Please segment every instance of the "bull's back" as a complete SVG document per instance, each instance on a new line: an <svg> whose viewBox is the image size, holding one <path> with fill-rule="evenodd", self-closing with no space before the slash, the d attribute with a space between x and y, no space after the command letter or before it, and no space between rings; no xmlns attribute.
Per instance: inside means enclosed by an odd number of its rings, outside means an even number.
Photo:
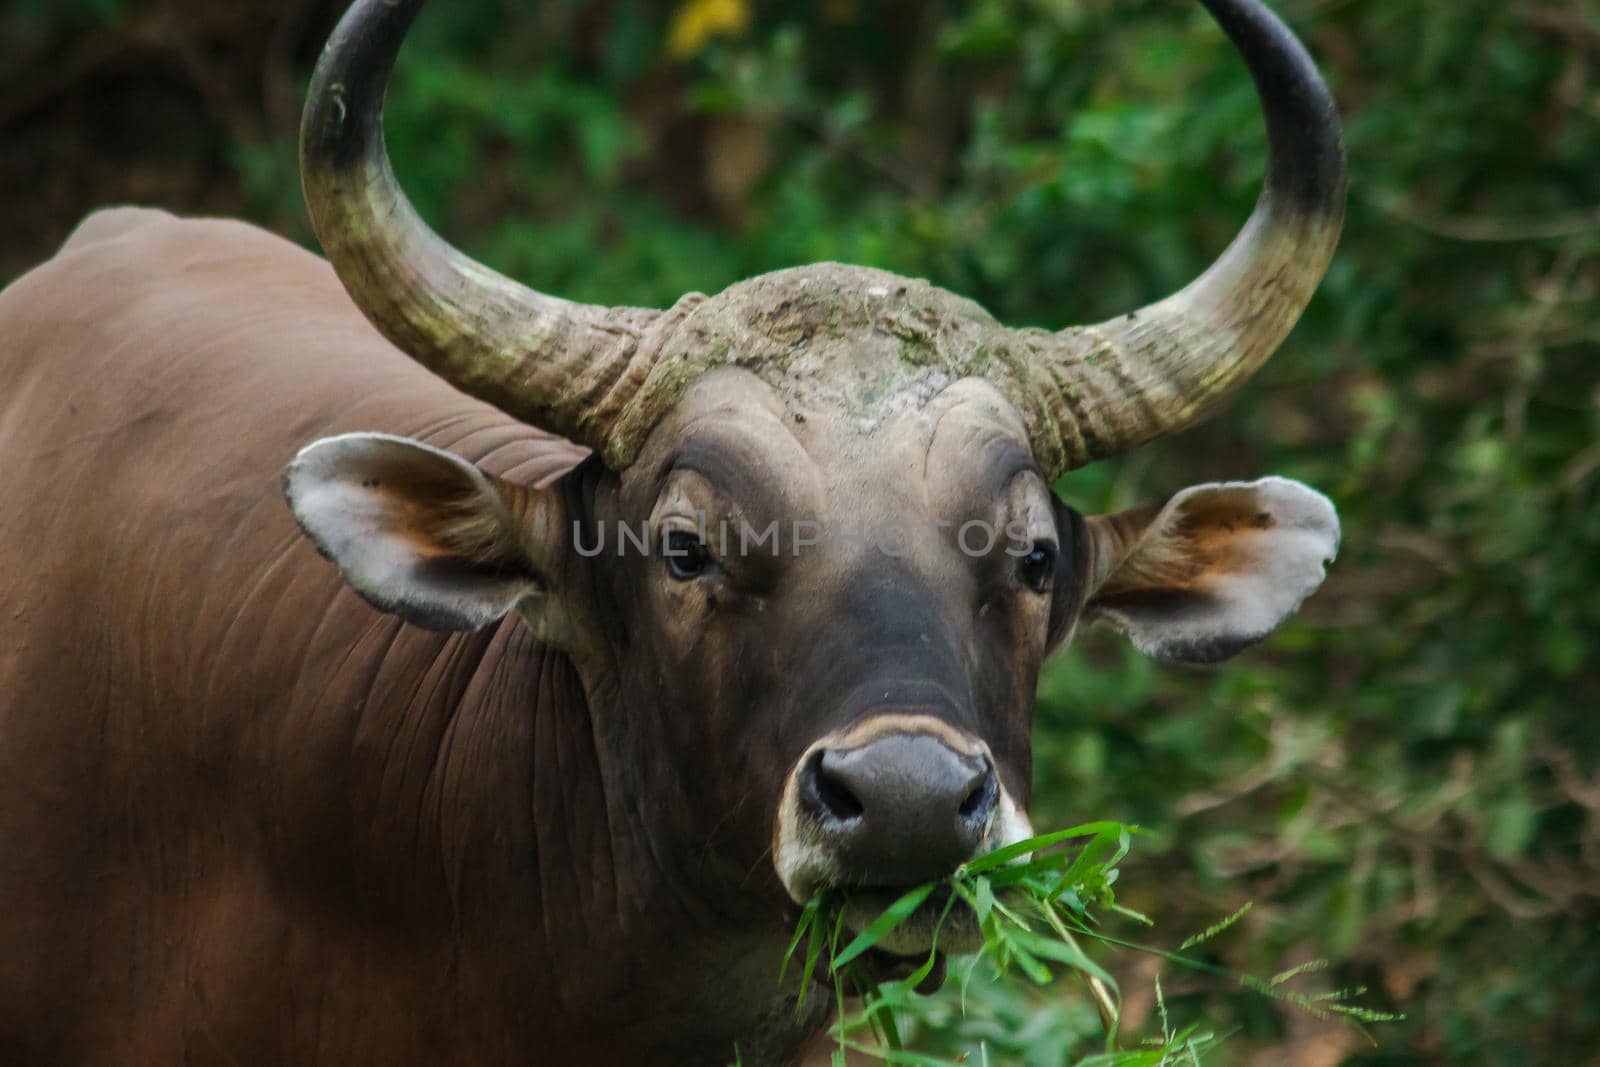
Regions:
<svg viewBox="0 0 1600 1067"><path fill-rule="evenodd" d="M383 720L375 686L449 685L451 670L504 636L450 637L407 629L361 604L298 533L279 493L279 471L302 445L332 432L375 430L421 437L519 481L544 480L571 466L582 452L459 395L395 351L360 318L324 261L241 222L179 220L159 212L123 209L91 216L58 255L0 293L0 1062L162 1058L174 1052L161 1035L180 1035L189 1053L218 997L285 996L261 975L284 973L296 951L282 912L305 887L274 885L274 864L297 849L311 870L351 863L349 825L373 814L332 808L318 785L415 724ZM404 664L435 665L408 677Z"/></svg>

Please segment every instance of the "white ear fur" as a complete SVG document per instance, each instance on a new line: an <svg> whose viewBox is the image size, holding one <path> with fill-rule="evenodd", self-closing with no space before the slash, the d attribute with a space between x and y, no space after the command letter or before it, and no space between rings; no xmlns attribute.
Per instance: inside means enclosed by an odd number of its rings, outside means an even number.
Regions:
<svg viewBox="0 0 1600 1067"><path fill-rule="evenodd" d="M284 492L295 518L323 555L335 563L354 590L376 607L422 627L445 630L476 630L504 616L540 588L529 561L515 547L518 539L505 498L490 477L462 458L413 440L377 433L354 433L319 440L302 450L284 472ZM441 530L465 530L463 535L441 540Z"/></svg>
<svg viewBox="0 0 1600 1067"><path fill-rule="evenodd" d="M1339 546L1340 529L1336 511L1327 497L1294 480L1269 476L1254 482L1211 483L1182 490L1166 503L1090 600L1089 613L1122 631L1143 652L1167 659L1209 663L1224 659L1261 640L1288 617L1320 586Z"/></svg>

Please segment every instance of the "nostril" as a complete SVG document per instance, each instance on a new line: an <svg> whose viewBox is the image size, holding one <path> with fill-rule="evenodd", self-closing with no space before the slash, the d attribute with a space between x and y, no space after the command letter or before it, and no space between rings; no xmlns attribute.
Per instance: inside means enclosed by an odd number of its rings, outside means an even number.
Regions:
<svg viewBox="0 0 1600 1067"><path fill-rule="evenodd" d="M827 812L839 821L847 821L862 816L865 811L863 804L848 788L824 772L820 774L817 783L819 796Z"/></svg>
<svg viewBox="0 0 1600 1067"><path fill-rule="evenodd" d="M964 799L958 810L959 815L964 819L975 820L986 819L995 806L998 794L998 784L992 771L986 771L980 782Z"/></svg>
<svg viewBox="0 0 1600 1067"><path fill-rule="evenodd" d="M816 813L840 822L847 822L860 818L866 812L863 803L845 784L828 771L823 762L823 752L818 752L810 760L804 780L803 798Z"/></svg>

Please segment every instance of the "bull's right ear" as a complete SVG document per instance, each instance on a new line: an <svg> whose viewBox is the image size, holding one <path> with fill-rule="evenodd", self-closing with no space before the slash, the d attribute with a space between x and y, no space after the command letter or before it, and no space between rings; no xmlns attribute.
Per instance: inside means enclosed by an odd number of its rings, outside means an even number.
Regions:
<svg viewBox="0 0 1600 1067"><path fill-rule="evenodd" d="M422 627L439 630L476 630L519 608L533 619L540 601L547 599L548 576L540 561L551 557L545 538L561 529L553 494L518 487L491 476L461 458L411 439L361 432L320 440L301 451L284 472L284 492L297 521L322 554L337 565L350 586L372 605Z"/></svg>

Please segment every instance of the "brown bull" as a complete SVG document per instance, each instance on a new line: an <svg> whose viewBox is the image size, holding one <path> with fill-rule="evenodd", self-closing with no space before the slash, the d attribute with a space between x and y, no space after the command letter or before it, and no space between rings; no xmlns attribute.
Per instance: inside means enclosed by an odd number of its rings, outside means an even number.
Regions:
<svg viewBox="0 0 1600 1067"><path fill-rule="evenodd" d="M1206 0L1255 75L1272 138L1267 186L1247 227L1209 272L1175 295L1121 319L1057 333L1005 329L975 304L922 282L835 263L781 271L660 311L576 305L524 289L447 247L420 222L396 186L383 151L378 109L391 63L420 0L360 0L337 30L311 87L301 160L309 207L333 266L249 226L128 209L93 215L55 257L0 294L0 1063L647 1064L787 1063L824 1022L819 996L799 1015L777 965L799 903L826 886L850 890L854 922L907 886L1027 834L1031 704L1040 662L1086 618L1108 621L1153 655L1214 661L1264 637L1319 584L1339 531L1326 499L1286 479L1199 486L1145 509L1086 519L1051 494L1058 473L1188 425L1255 370L1287 333L1326 267L1341 220L1344 181L1337 123L1326 91L1297 41L1256 0ZM914 923L876 962L926 948L927 929Z"/></svg>

